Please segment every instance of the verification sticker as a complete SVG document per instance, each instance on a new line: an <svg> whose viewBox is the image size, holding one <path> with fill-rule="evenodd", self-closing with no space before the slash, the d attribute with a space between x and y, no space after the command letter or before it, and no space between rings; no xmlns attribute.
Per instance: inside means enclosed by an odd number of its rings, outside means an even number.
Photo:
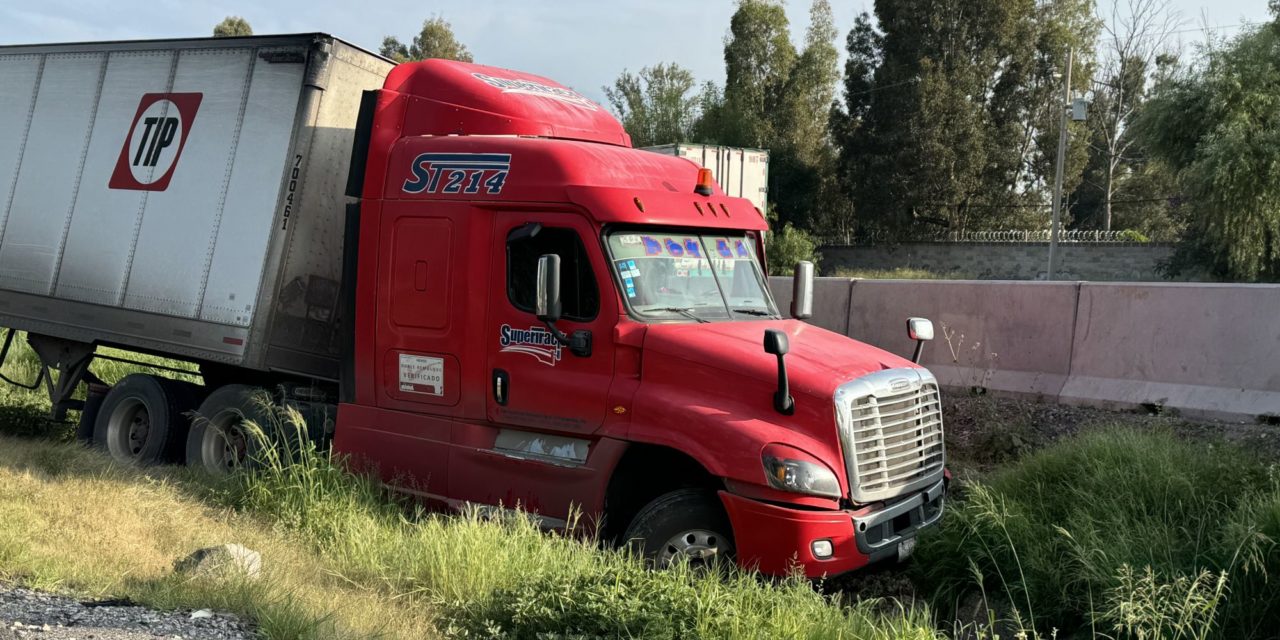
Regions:
<svg viewBox="0 0 1280 640"><path fill-rule="evenodd" d="M444 362L442 358L404 354L399 354L399 391L439 396L444 396Z"/></svg>

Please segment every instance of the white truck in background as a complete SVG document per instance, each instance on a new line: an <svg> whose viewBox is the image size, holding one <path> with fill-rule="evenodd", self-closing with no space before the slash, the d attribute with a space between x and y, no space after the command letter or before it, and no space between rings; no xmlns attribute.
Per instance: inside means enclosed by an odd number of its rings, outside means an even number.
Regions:
<svg viewBox="0 0 1280 640"><path fill-rule="evenodd" d="M728 196L745 198L763 213L767 213L769 152L767 150L687 143L675 143L643 148L652 152L689 159L702 167L712 170L716 179Z"/></svg>

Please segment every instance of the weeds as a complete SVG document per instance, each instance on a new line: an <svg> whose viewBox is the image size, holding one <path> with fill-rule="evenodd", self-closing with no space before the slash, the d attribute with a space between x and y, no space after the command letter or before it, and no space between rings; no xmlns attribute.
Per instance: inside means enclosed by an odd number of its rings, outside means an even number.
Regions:
<svg viewBox="0 0 1280 640"><path fill-rule="evenodd" d="M1221 571L1215 575L1204 569L1193 576L1177 575L1170 581L1163 581L1149 565L1139 575L1128 565L1123 565L1116 577L1118 584L1105 595L1109 608L1101 613L1101 620L1110 624L1112 630L1121 636L1144 640L1205 640L1211 633L1218 608L1226 594L1227 572Z"/></svg>
<svg viewBox="0 0 1280 640"><path fill-rule="evenodd" d="M1072 438L1035 453L1013 440L1014 460L991 474L961 479L941 529L922 538L911 574L931 606L823 595L798 577L772 582L734 569L712 575L683 565L657 573L625 553L600 549L596 541L541 531L532 518L508 511L495 518L473 509L456 518L430 514L387 492L376 479L348 474L342 461L310 444L301 414L286 408L264 407L265 424L248 426L264 444L250 472L219 482L195 478L183 469L122 469L98 453L51 442L0 438L0 577L46 588L119 595L159 607L211 607L239 612L256 619L268 638L428 637L513 638L624 637L691 638L941 638L940 625L954 637L1051 638L1059 635L1200 640L1271 637L1280 626L1280 552L1280 474L1230 446L1180 441L1168 434L1110 430ZM256 583L210 583L171 573L172 561L197 547L239 541L263 552L265 577ZM48 408L33 394L2 392L0 405L23 415ZM32 361L18 358L6 364L6 373L32 374ZM968 620L942 623L977 601Z"/></svg>
<svg viewBox="0 0 1280 640"><path fill-rule="evenodd" d="M1235 638L1264 637L1280 626L1280 610L1271 577L1280 570L1280 558L1274 545L1280 497L1266 467L1235 447L1190 445L1165 434L1120 430L1087 434L1030 455L1015 465L968 484L964 503L952 505L940 531L922 540L915 567L918 579L935 593L934 603L958 602L979 589L996 589L1032 628L1113 631L1120 637L1140 637Z"/></svg>
<svg viewBox="0 0 1280 640"><path fill-rule="evenodd" d="M533 517L517 512L470 509L455 517L430 514L386 494L377 480L345 473L341 460L318 450L305 440L306 427L296 410L263 405L256 414L266 416L267 424L245 424L249 436L259 439L259 455L249 471L231 482L225 496L234 507L262 514L305 541L342 583L431 610L435 628L444 635L469 638L597 637L686 638L937 638L927 610L885 609L878 602L862 601L848 607L815 591L807 580L792 577L773 584L735 568L709 574L682 564L666 571L653 571L627 552L604 549L593 539L542 531Z"/></svg>
<svg viewBox="0 0 1280 640"><path fill-rule="evenodd" d="M999 355L995 352L984 352L980 341L974 341L966 351L964 347L965 335L957 332L955 328L943 323L941 326L942 334L950 352L952 364L964 372L964 382L975 395L985 394L988 386L998 367Z"/></svg>

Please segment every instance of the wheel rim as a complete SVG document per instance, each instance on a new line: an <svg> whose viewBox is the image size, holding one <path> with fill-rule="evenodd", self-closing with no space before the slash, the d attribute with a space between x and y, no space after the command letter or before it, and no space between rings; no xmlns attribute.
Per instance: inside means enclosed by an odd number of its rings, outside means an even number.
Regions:
<svg viewBox="0 0 1280 640"><path fill-rule="evenodd" d="M135 457L140 454L150 432L150 417L149 413L144 406L139 408L134 414L130 424L128 436L130 454Z"/></svg>
<svg viewBox="0 0 1280 640"><path fill-rule="evenodd" d="M241 424L241 416L231 410L213 417L205 431L201 449L202 458L207 468L217 473L224 474L232 472L243 465L247 456L248 438Z"/></svg>
<svg viewBox="0 0 1280 640"><path fill-rule="evenodd" d="M151 413L146 403L140 399L129 398L122 401L113 412L108 423L108 448L114 457L132 460L139 459L153 432Z"/></svg>
<svg viewBox="0 0 1280 640"><path fill-rule="evenodd" d="M708 565L713 563L727 551L727 542L724 536L716 532L702 529L692 529L678 533L667 540L657 555L658 566L666 567L678 558L687 558L690 564L703 565Z"/></svg>

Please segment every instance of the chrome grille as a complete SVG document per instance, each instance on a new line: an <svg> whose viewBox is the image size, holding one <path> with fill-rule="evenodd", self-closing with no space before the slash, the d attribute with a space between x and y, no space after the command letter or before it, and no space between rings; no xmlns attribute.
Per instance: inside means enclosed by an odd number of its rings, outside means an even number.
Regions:
<svg viewBox="0 0 1280 640"><path fill-rule="evenodd" d="M945 460L941 406L936 380L928 371L917 369L894 369L874 373L842 385L836 392L836 412L851 490L851 499L860 502L870 502L892 497L924 487L941 476Z"/></svg>

